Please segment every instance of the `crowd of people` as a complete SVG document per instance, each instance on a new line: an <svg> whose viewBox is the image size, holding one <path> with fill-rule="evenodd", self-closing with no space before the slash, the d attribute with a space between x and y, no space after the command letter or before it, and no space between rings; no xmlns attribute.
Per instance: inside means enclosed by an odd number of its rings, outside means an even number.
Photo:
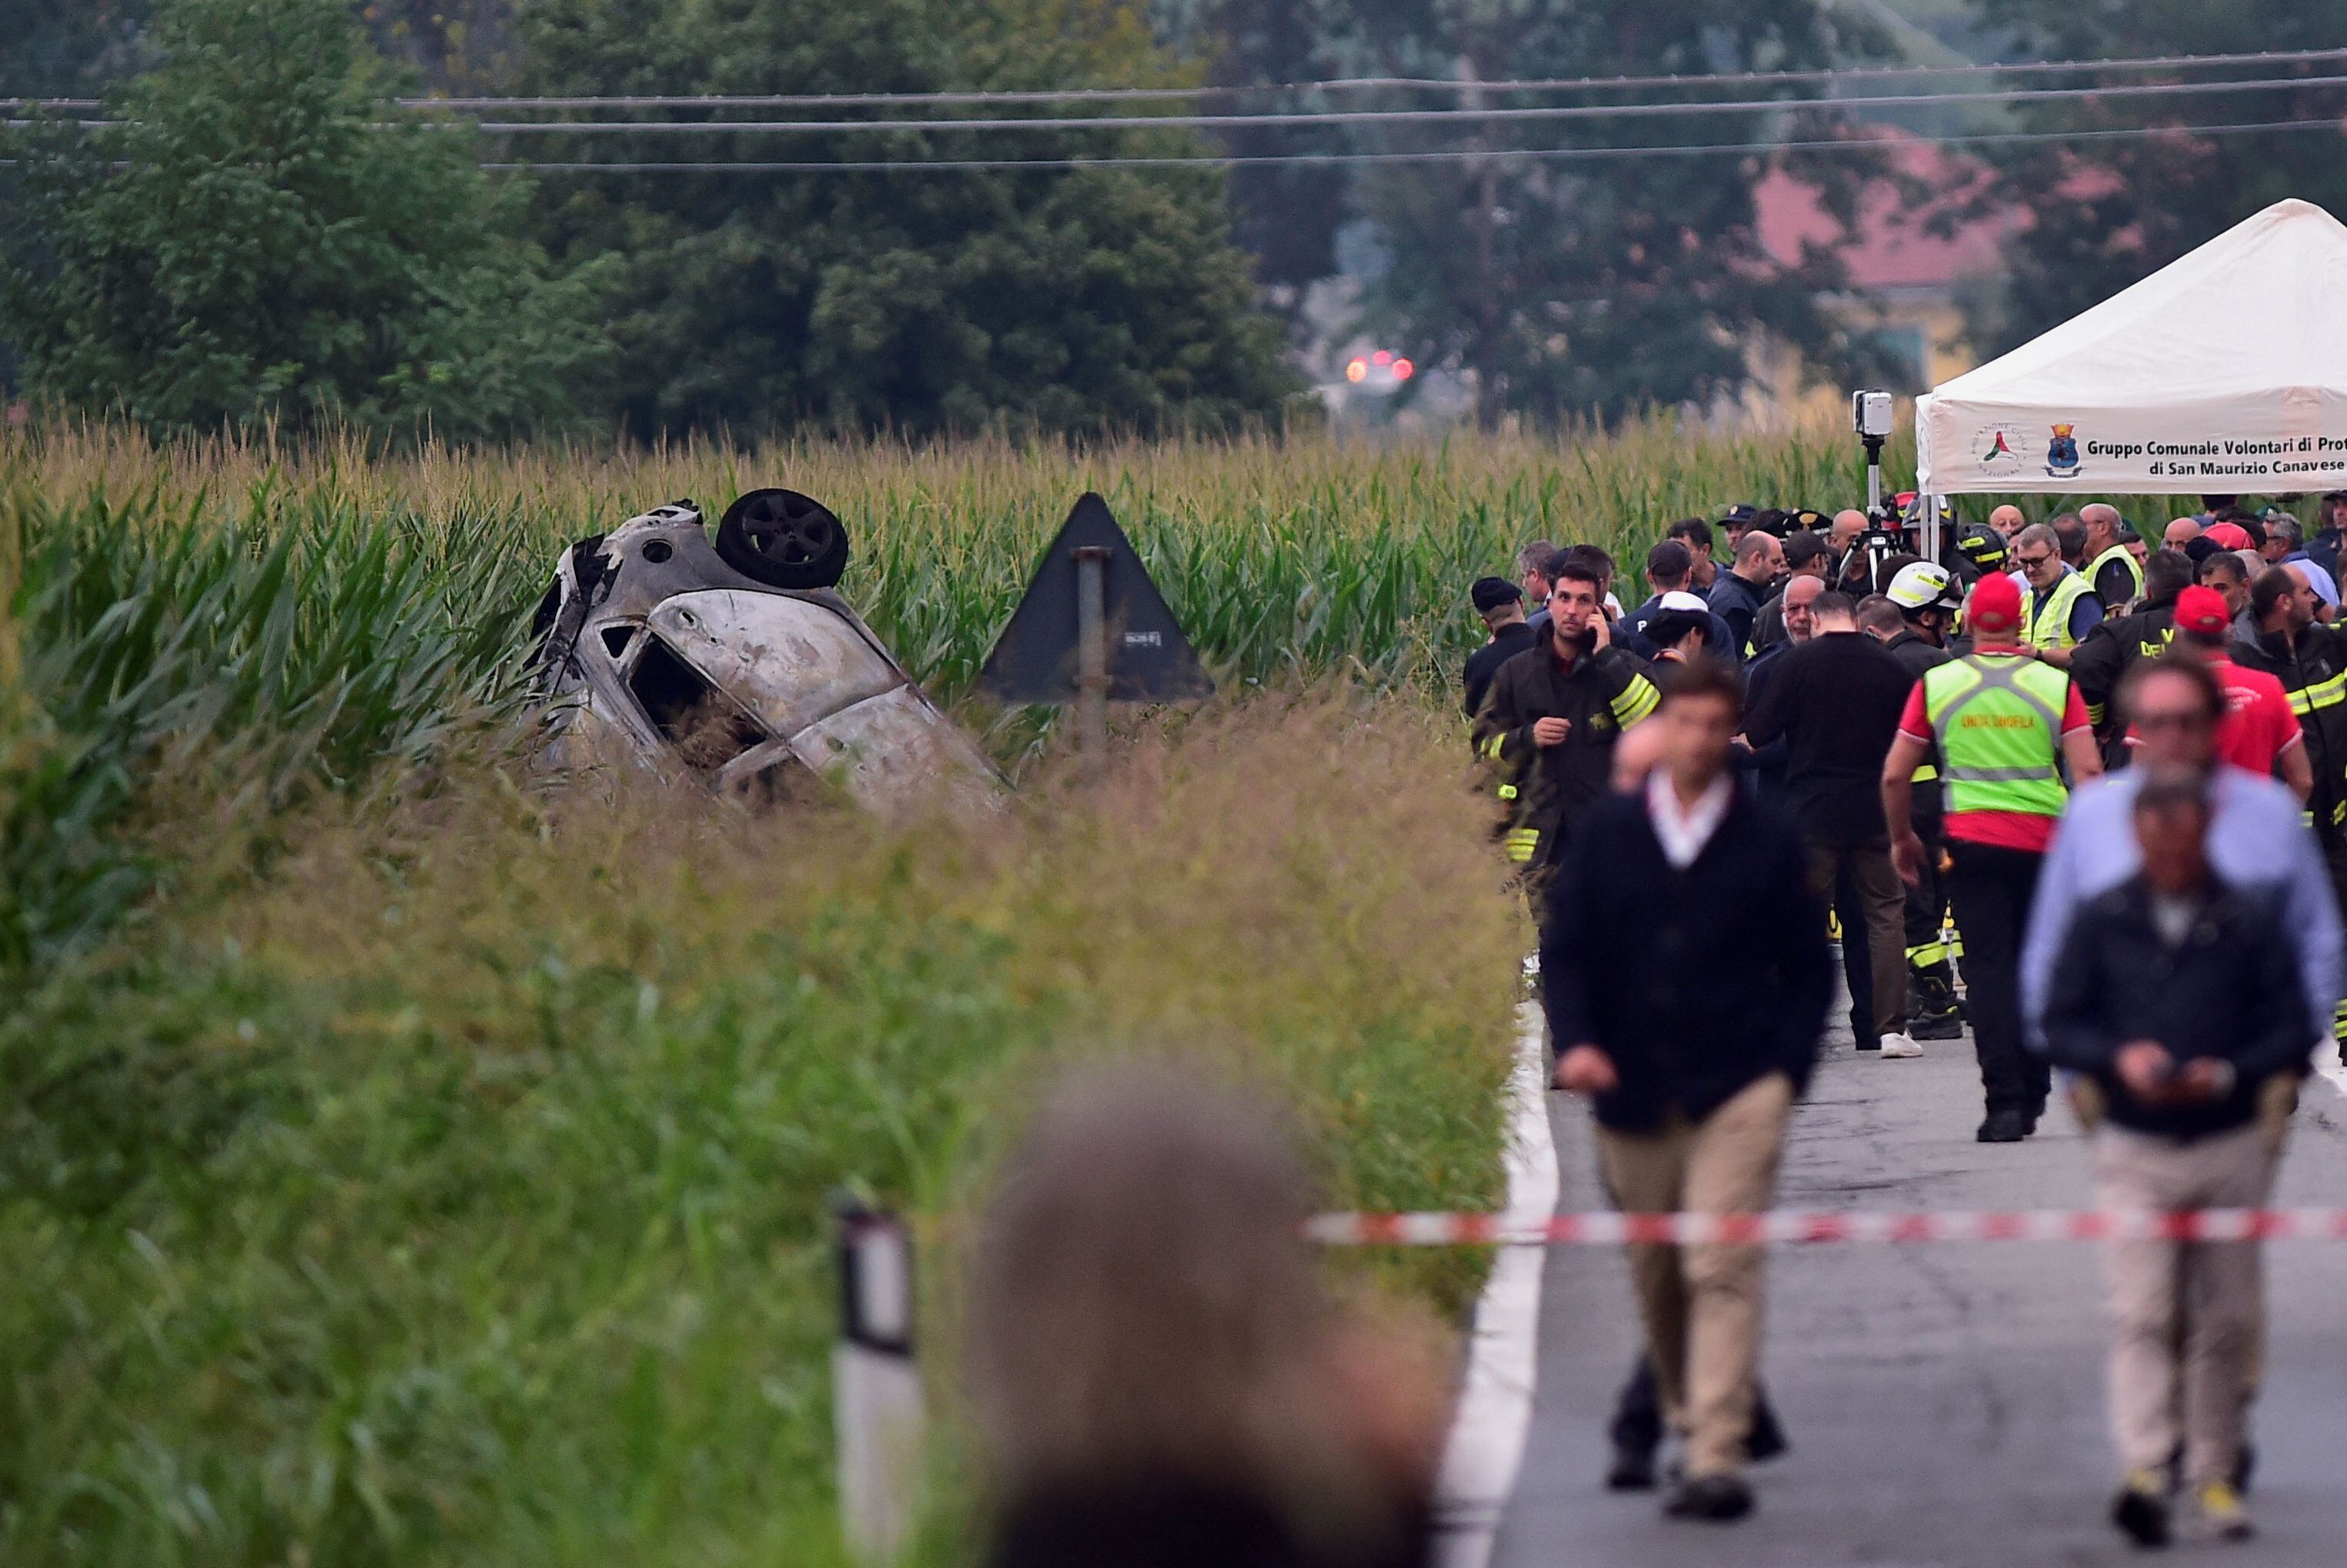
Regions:
<svg viewBox="0 0 2347 1568"><path fill-rule="evenodd" d="M1648 596L1625 610L1606 550L1537 540L1471 596L1491 635L1463 674L1475 750L1500 807L1499 839L1541 923L1541 979L1560 1089L1591 1098L1605 1185L1626 1212L1748 1213L1769 1207L1788 1115L1809 1079L1832 999L1832 933L1838 929L1855 1049L1878 1061L1910 1060L1970 1031L1983 1089L1982 1143L2019 1143L2036 1132L2059 1074L2096 1146L2099 1204L2116 1211L2258 1207L2270 1188L2300 1080L2346 1033L2339 905L2347 879L2347 628L2336 625L2347 491L2321 497L2316 525L2215 496L2150 539L2105 503L2035 523L2010 505L1969 526L1943 522L1944 563L1915 552L1916 520L1737 507L1671 524L1643 561ZM2112 1518L2137 1542L2166 1542L2177 1506L2205 1537L2248 1536L2246 1424L2260 1332L2258 1243L2132 1239L2113 1243L2112 1425L2124 1474ZM1746 1462L1780 1441L1758 1390L1762 1252L1729 1243L1631 1249L1646 1351L1615 1424L1614 1486L1653 1486L1661 1426L1682 1443L1668 1512L1725 1522L1751 1510ZM1661 1423L1626 1419L1639 1400L1658 1404Z"/></svg>

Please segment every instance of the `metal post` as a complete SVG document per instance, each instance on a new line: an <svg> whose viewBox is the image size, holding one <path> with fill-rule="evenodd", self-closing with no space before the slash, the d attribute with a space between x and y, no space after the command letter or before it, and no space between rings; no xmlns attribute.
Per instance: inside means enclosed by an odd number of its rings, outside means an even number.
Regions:
<svg viewBox="0 0 2347 1568"><path fill-rule="evenodd" d="M1107 704L1110 683L1108 637L1105 610L1105 575L1111 549L1097 546L1078 548L1074 552L1077 570L1078 722L1080 746L1089 770L1097 770L1104 758L1107 745Z"/></svg>
<svg viewBox="0 0 2347 1568"><path fill-rule="evenodd" d="M1867 456L1867 510L1870 527L1880 525L1881 493L1881 456L1884 442L1881 437L1863 437Z"/></svg>
<svg viewBox="0 0 2347 1568"><path fill-rule="evenodd" d="M832 1361L843 1537L863 1561L884 1563L898 1556L910 1538L923 1455L923 1407L912 1341L912 1255L909 1237L900 1219L864 1208L850 1198L835 1198L843 1328Z"/></svg>

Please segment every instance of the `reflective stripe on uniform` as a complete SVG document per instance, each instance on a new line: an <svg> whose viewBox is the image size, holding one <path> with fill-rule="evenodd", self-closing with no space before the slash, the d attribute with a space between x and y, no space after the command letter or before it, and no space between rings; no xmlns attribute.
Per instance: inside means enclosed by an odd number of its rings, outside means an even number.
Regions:
<svg viewBox="0 0 2347 1568"><path fill-rule="evenodd" d="M1481 745L1481 754L1488 759L1496 761L1502 757L1505 736L1503 732L1491 735Z"/></svg>
<svg viewBox="0 0 2347 1568"><path fill-rule="evenodd" d="M1921 970L1930 968L1949 960L1949 948L1944 942L1935 940L1905 948L1906 958L1910 967Z"/></svg>
<svg viewBox="0 0 2347 1568"><path fill-rule="evenodd" d="M1623 691L1612 699L1609 705L1618 725L1625 730L1652 713L1659 704L1660 695L1655 686L1643 675L1634 675Z"/></svg>
<svg viewBox="0 0 2347 1568"><path fill-rule="evenodd" d="M1538 846L1540 835L1537 829L1521 828L1509 830L1503 841L1506 856L1512 863L1527 864L1532 859Z"/></svg>
<svg viewBox="0 0 2347 1568"><path fill-rule="evenodd" d="M1497 794L1499 800L1511 801L1517 799L1520 794L1518 786L1512 784L1502 784L1498 787Z"/></svg>
<svg viewBox="0 0 2347 1568"><path fill-rule="evenodd" d="M1926 763L1918 766L1911 776L1914 782L1919 783L1934 782L1941 776L1938 770L1932 764Z"/></svg>
<svg viewBox="0 0 2347 1568"><path fill-rule="evenodd" d="M2293 712L2302 717L2319 709L2337 704L2347 700L2347 671L2289 692L2289 697Z"/></svg>

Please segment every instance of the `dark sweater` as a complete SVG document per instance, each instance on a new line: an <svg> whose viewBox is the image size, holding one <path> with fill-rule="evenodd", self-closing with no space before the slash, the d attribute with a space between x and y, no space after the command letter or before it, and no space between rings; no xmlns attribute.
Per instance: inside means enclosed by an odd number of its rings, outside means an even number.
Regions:
<svg viewBox="0 0 2347 1568"><path fill-rule="evenodd" d="M1804 835L1814 842L1845 847L1875 843L1887 835L1880 789L1884 764L1914 680L1901 661L1874 639L1860 632L1823 633L1781 656L1781 665L1757 690L1744 732L1756 749L1785 737L1787 799Z"/></svg>
<svg viewBox="0 0 2347 1568"><path fill-rule="evenodd" d="M2185 1141L2231 1130L2255 1120L2260 1083L2277 1074L2306 1072L2314 1037L2291 945L2271 914L2218 882L2205 898L2181 943L2168 944L2157 927L2149 889L2140 874L2083 906L2072 919L2045 1007L2044 1032L2053 1063L2096 1078L2106 1093L2109 1120L2121 1126ZM2180 1107L2152 1106L2136 1099L2116 1076L2115 1062L2120 1047L2141 1039L2157 1041L2180 1063L2199 1056L2230 1061L2238 1076L2234 1092L2224 1100Z"/></svg>
<svg viewBox="0 0 2347 1568"><path fill-rule="evenodd" d="M1480 711L1494 675L1509 659L1532 646L1538 635L1528 622L1518 621L1498 629L1487 643L1471 653L1465 661L1463 672L1464 705L1467 715L1471 720Z"/></svg>
<svg viewBox="0 0 2347 1568"><path fill-rule="evenodd" d="M1655 1128L1674 1106L1696 1121L1766 1074L1782 1071L1800 1091L1808 1083L1833 987L1822 907L1808 892L1800 838L1779 815L1738 793L1709 841L1686 871L1669 865L1640 796L1612 794L1590 811L1553 885L1542 942L1542 973L1556 1050L1593 1042L1609 1054L1621 1081L1617 1090L1595 1101L1595 1118L1607 1128L1635 1132Z"/></svg>

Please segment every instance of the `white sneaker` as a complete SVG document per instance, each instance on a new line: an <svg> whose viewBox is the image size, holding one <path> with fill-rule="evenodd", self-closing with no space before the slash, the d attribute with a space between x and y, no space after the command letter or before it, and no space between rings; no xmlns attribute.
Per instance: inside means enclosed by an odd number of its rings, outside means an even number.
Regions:
<svg viewBox="0 0 2347 1568"><path fill-rule="evenodd" d="M1901 1032L1881 1036L1879 1053L1881 1059L1914 1059L1925 1056L1924 1047L1907 1033Z"/></svg>

